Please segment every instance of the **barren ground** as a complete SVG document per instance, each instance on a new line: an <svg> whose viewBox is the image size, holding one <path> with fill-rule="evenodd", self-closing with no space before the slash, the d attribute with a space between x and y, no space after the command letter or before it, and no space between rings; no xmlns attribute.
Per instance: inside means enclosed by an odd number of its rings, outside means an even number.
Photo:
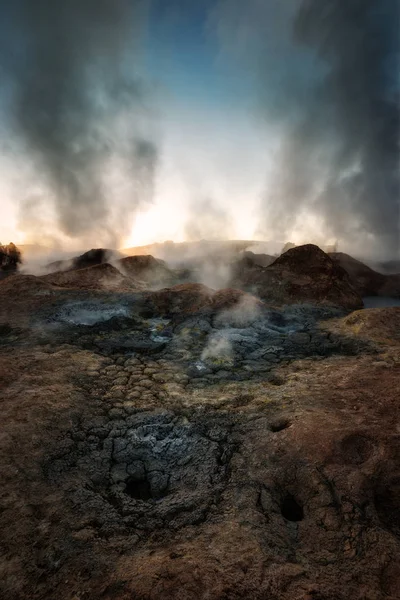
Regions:
<svg viewBox="0 0 400 600"><path fill-rule="evenodd" d="M371 309L344 316L337 311L307 306L274 309L239 299L238 311L234 292L225 294L218 305L197 306L190 312L178 292L174 311L168 304L172 299L133 291L107 292L58 288L38 278L19 276L0 283L1 506L0 523L2 550L0 584L1 596L10 600L158 599L357 600L396 600L400 593L400 430L399 426L400 308Z"/></svg>

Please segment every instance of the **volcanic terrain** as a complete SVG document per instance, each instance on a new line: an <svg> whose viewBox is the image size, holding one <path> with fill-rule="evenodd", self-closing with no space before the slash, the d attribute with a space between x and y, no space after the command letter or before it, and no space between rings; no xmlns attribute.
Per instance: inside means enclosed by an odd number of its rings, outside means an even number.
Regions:
<svg viewBox="0 0 400 600"><path fill-rule="evenodd" d="M314 245L293 248L274 261L241 250L229 261L225 285L215 290L204 284L202 265L191 259L190 265L169 264L147 255L122 258L97 249L66 264L55 264L45 276L16 274L0 281L1 498L0 523L2 553L0 584L1 596L8 599L57 600L195 600L397 600L400 588L400 434L399 422L400 308L363 309L362 295L398 295L394 277L375 273L345 254L328 255Z"/></svg>

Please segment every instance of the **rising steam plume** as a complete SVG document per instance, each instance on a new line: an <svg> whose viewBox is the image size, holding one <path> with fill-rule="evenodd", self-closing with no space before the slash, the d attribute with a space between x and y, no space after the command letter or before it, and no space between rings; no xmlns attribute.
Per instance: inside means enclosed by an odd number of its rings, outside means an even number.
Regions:
<svg viewBox="0 0 400 600"><path fill-rule="evenodd" d="M399 97L400 83L400 28L398 0L295 0L289 2L249 0L245 8L239 0L221 0L211 19L223 45L240 60L250 73L256 73L262 108L267 121L272 123L278 141L261 210L265 230L274 230L282 239L310 214L320 217L326 232L340 240L347 240L357 237L364 247L373 241L391 255L400 251L399 234L400 163L399 159L400 113Z"/></svg>
<svg viewBox="0 0 400 600"><path fill-rule="evenodd" d="M356 239L358 248L393 255L399 254L400 182L399 144L400 130L400 43L399 0L200 0L197 4L173 0L164 5L160 0L0 0L0 66L4 90L0 98L10 129L2 139L12 140L13 150L31 166L29 186L23 177L18 200L24 229L39 230L38 205L54 206L59 228L68 237L87 240L89 233L97 243L115 245L131 224L134 209L151 200L158 173L158 138L149 106L149 93L139 73L141 43L149 4L153 4L153 19L174 18L179 11L189 15L192 4L203 18L207 15L208 33L232 66L242 93L251 96L256 89L258 115L267 132L265 147L272 149L265 165L267 185L259 206L257 238L290 239L313 215L323 235L345 243ZM227 237L235 208L233 201L226 219L212 196L212 210L201 205L193 181L187 195L197 198L192 207L187 199L189 216L186 237ZM181 53L181 29L171 41ZM163 52L162 47L153 40L154 52Z"/></svg>
<svg viewBox="0 0 400 600"><path fill-rule="evenodd" d="M94 231L99 239L111 244L129 222L129 217L137 204L150 199L157 162L157 147L142 126L145 114L143 85L134 72L135 56L146 10L145 2L138 0L16 0L12 3L0 0L2 39L0 66L9 90L8 113L17 151L32 163L31 188L21 190L24 223L28 228L30 219L38 221L38 203L43 197L54 206L60 231L73 238L83 238ZM123 198L118 215L112 209L118 189Z"/></svg>

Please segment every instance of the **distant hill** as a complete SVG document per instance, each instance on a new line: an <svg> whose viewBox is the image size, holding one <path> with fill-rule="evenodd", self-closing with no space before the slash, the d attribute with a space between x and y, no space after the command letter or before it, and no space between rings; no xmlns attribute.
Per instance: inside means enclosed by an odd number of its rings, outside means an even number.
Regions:
<svg viewBox="0 0 400 600"><path fill-rule="evenodd" d="M383 274L376 271L347 254L335 252L328 254L334 262L342 267L349 275L350 281L353 286L361 296L386 296L400 298L400 274Z"/></svg>
<svg viewBox="0 0 400 600"><path fill-rule="evenodd" d="M400 259L393 259L395 260L390 260L381 262L376 265L376 268L380 271L384 273L391 274L399 274L400 272Z"/></svg>

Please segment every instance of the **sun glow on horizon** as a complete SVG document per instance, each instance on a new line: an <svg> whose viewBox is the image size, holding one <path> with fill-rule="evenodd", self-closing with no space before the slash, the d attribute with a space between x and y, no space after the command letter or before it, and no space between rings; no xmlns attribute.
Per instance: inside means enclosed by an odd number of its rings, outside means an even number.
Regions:
<svg viewBox="0 0 400 600"><path fill-rule="evenodd" d="M170 239L176 242L184 241L184 237L182 229L183 224L177 209L172 209L168 206L154 206L144 211L139 211L136 215L130 235L124 241L122 247L130 247L143 246Z"/></svg>
<svg viewBox="0 0 400 600"><path fill-rule="evenodd" d="M187 222L188 214L180 203L171 201L170 203L154 205L146 210L141 210L136 214L130 235L123 240L121 248L139 247L172 240L175 243L195 241L200 241L187 234ZM257 215L248 209L238 210L234 216L230 215L232 220L225 228L222 224L217 237L220 240L238 239L256 240L257 222ZM211 239L216 238L204 230L204 239Z"/></svg>

